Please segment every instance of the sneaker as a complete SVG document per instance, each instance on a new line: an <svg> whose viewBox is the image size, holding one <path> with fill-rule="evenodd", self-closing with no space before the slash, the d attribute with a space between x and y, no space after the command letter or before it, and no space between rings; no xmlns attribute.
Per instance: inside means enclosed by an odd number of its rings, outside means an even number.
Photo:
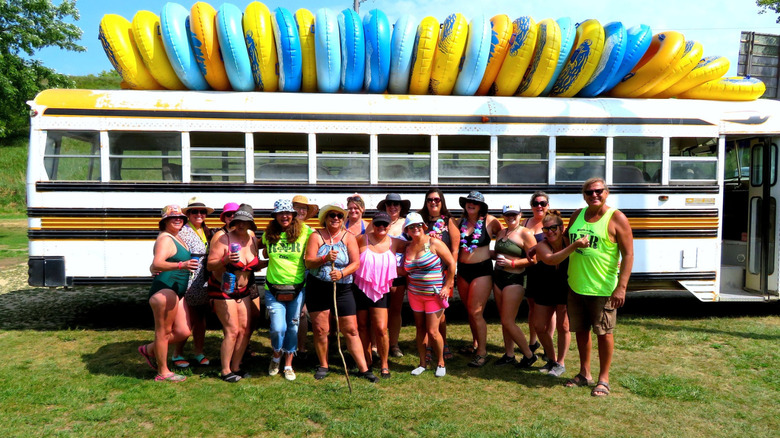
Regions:
<svg viewBox="0 0 780 438"><path fill-rule="evenodd" d="M367 380L372 383L376 383L380 380L379 379L378 377L374 375L370 368L367 371L363 372L358 372L357 376L360 378L363 378Z"/></svg>
<svg viewBox="0 0 780 438"><path fill-rule="evenodd" d="M435 377L444 377L446 374L446 368L443 366L437 366L435 373Z"/></svg>
<svg viewBox="0 0 780 438"><path fill-rule="evenodd" d="M534 352L539 349L541 346L540 342L537 340L534 344L530 345L529 346L530 349L532 353L536 353Z"/></svg>
<svg viewBox="0 0 780 438"><path fill-rule="evenodd" d="M328 374L329 372L329 368L318 366L317 367L315 371L314 378L317 380L321 380L325 378Z"/></svg>
<svg viewBox="0 0 780 438"><path fill-rule="evenodd" d="M278 374L279 372L280 366L280 362L276 362L272 359L269 364L268 372L269 376L274 376Z"/></svg>
<svg viewBox="0 0 780 438"><path fill-rule="evenodd" d="M555 364L555 362L550 360L548 360L544 366L539 369L539 372L545 374L549 373Z"/></svg>
<svg viewBox="0 0 780 438"><path fill-rule="evenodd" d="M550 371L549 371L548 375L556 377L560 377L566 370L565 366L557 363L558 362L553 362L554 364Z"/></svg>
<svg viewBox="0 0 780 438"><path fill-rule="evenodd" d="M420 366L411 371L411 375L416 376L418 376L422 374L427 369L424 367Z"/></svg>
<svg viewBox="0 0 780 438"><path fill-rule="evenodd" d="M516 364L516 368L525 369L530 368L532 364L536 362L537 360L537 356L533 354L528 358L524 357Z"/></svg>
<svg viewBox="0 0 780 438"><path fill-rule="evenodd" d="M283 371L284 378L289 381L293 381L296 379L296 375L292 368L285 368Z"/></svg>
<svg viewBox="0 0 780 438"><path fill-rule="evenodd" d="M495 362L494 363L495 366L500 366L510 364L516 364L517 362L515 356L509 356L505 354Z"/></svg>
<svg viewBox="0 0 780 438"><path fill-rule="evenodd" d="M395 358L399 358L404 356L404 354L398 345L397 345L390 347L390 356Z"/></svg>

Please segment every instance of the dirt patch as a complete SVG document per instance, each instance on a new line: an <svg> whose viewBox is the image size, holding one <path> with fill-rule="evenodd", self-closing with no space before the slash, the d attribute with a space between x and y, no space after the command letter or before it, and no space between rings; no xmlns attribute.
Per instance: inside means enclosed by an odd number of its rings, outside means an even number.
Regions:
<svg viewBox="0 0 780 438"><path fill-rule="evenodd" d="M26 263L27 259L26 257L14 257L10 258L0 259L0 269L4 270L10 267L15 267L21 265L27 267ZM0 293L2 293L2 288L0 288Z"/></svg>
<svg viewBox="0 0 780 438"><path fill-rule="evenodd" d="M0 221L0 228L27 228L28 224L26 219L4 219Z"/></svg>

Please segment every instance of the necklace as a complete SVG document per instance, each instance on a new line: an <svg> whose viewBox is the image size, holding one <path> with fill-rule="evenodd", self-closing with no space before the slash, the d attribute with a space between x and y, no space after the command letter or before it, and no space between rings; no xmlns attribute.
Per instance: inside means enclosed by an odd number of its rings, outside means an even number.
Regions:
<svg viewBox="0 0 780 438"><path fill-rule="evenodd" d="M442 215L439 219L437 219L433 225L428 233L429 236L436 238L440 240L442 239L443 229L444 231L445 216Z"/></svg>
<svg viewBox="0 0 780 438"><path fill-rule="evenodd" d="M461 248L465 249L467 252L472 253L476 248L481 236L484 223L484 218L480 217L477 221L475 225L474 230L472 237L471 244L466 240L466 234L468 227L468 219L462 222L460 229L461 237Z"/></svg>

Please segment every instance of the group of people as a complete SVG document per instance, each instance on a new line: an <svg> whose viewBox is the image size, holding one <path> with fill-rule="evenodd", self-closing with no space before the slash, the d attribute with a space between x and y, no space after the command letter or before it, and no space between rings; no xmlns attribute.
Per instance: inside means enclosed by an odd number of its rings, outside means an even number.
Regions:
<svg viewBox="0 0 780 438"><path fill-rule="evenodd" d="M488 361L484 310L492 290L500 314L505 353L494 364L530 368L537 359L535 350L542 346L547 362L539 371L556 377L564 374L571 329L576 333L581 369L565 386L592 386L592 396L608 395L616 309L622 306L633 262L633 239L629 222L622 212L605 204L610 191L602 178L585 181L582 191L587 207L573 213L565 230L562 215L550 207L550 196L540 191L531 195L531 216L524 220L518 205L503 205L502 214L506 227L489 212L483 195L475 190L458 200L463 211L457 219L448 209L443 192L435 187L426 192L422 209L411 213L411 202L391 192L378 204L371 220L364 219L366 204L358 194L349 197L345 205L335 201L320 208L301 195L276 201L269 223L259 239L251 205L226 203L220 216L225 225L218 230L208 230L203 219L214 211L195 196L183 210L173 204L163 208L151 271L154 275L149 301L154 315L155 340L138 351L157 372L156 381L183 381L185 376L172 372L167 363L169 344L173 344L173 365L186 367L193 362L183 358L183 344L192 334L195 364L208 365L203 349L206 312L213 309L223 326L224 337L220 351L221 379L235 383L248 375L240 366L256 323L259 319L261 295L268 312L272 350L268 372L294 381L293 358L304 343L310 320L318 363L313 377L323 379L329 374L328 345L333 322L342 334L359 376L375 383L380 379L372 371L376 361L382 378L390 378L389 357L404 356L398 342L404 296L414 314L419 365L410 374L418 376L431 369L436 377L446 376L446 361L453 357L447 342L445 311L455 286L467 310L472 337L459 352L473 356L468 366L483 367ZM597 335L600 369L596 385L590 372L591 330ZM530 341L515 320L524 296L529 304ZM267 268L262 294L256 289L254 271ZM314 230L304 222L316 216L321 226ZM523 356L515 359L515 345ZM557 346L552 340L558 330Z"/></svg>

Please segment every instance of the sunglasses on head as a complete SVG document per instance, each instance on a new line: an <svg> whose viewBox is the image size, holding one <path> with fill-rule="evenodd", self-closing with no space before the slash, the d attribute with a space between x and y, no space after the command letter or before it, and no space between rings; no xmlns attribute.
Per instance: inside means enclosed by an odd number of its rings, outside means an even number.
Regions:
<svg viewBox="0 0 780 438"><path fill-rule="evenodd" d="M542 230L544 232L554 232L558 230L561 226L562 225L553 225L545 227L543 225Z"/></svg>
<svg viewBox="0 0 780 438"><path fill-rule="evenodd" d="M362 201L362 199L359 195L355 195L347 198L347 203L349 203L355 201Z"/></svg>
<svg viewBox="0 0 780 438"><path fill-rule="evenodd" d="M328 212L328 217L332 219L335 218L339 219L343 219L344 218L344 214L342 213L330 212L329 214Z"/></svg>
<svg viewBox="0 0 780 438"><path fill-rule="evenodd" d="M204 209L190 209L189 212L190 214L203 215L207 215L208 213L208 211Z"/></svg>
<svg viewBox="0 0 780 438"><path fill-rule="evenodd" d="M583 193L588 196L593 196L594 194L599 195L600 195L606 190L603 188L598 188L600 189L584 190Z"/></svg>
<svg viewBox="0 0 780 438"><path fill-rule="evenodd" d="M546 201L535 201L535 200L531 202L532 207L537 207L541 206L542 207L546 207L548 206L548 202Z"/></svg>
<svg viewBox="0 0 780 438"><path fill-rule="evenodd" d="M429 203L439 203L441 202L441 198L437 197L433 198L428 198L425 200Z"/></svg>

